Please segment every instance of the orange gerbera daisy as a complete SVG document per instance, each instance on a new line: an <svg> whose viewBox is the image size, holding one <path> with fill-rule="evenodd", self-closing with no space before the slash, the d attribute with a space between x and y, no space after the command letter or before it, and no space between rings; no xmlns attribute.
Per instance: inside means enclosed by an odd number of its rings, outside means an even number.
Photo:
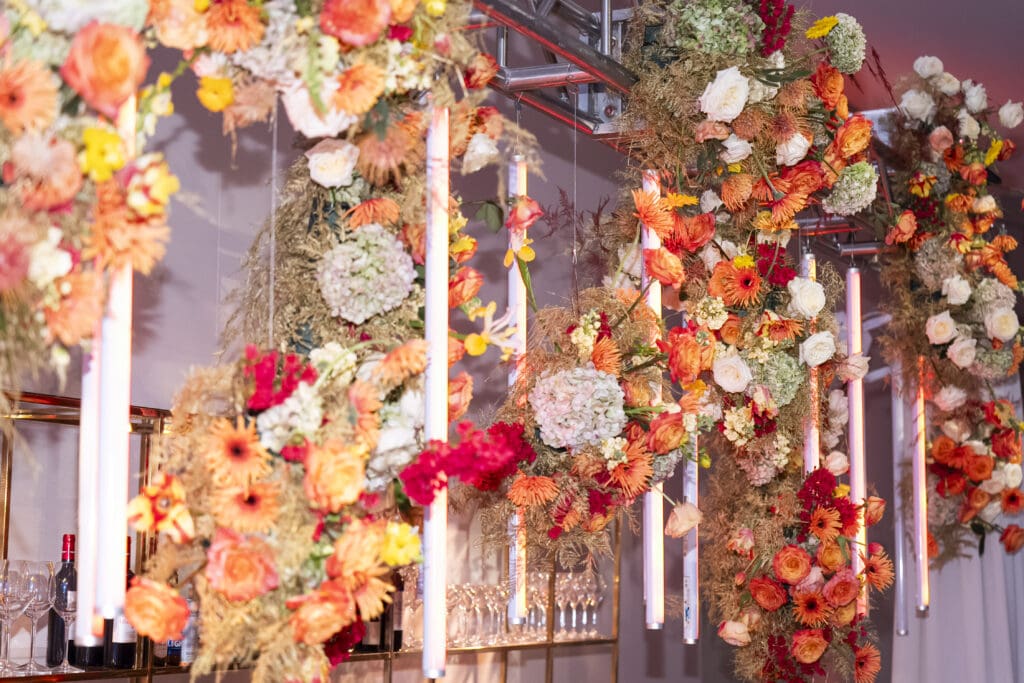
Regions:
<svg viewBox="0 0 1024 683"><path fill-rule="evenodd" d="M660 198L656 192L651 192L641 189L633 189L632 194L636 210L633 215L649 229L656 233L661 239L665 239L672 233L674 222L673 213L665 202Z"/></svg>
<svg viewBox="0 0 1024 683"><path fill-rule="evenodd" d="M58 340L66 346L73 346L92 335L103 311L103 297L101 277L94 271L74 272L56 281L57 291L61 292L61 296L55 307L47 306L43 309L49 334L49 341Z"/></svg>
<svg viewBox="0 0 1024 683"><path fill-rule="evenodd" d="M1003 512L1009 515L1019 515L1024 508L1024 498L1020 489L1014 488L1005 488L1001 493L1001 499L1000 503Z"/></svg>
<svg viewBox="0 0 1024 683"><path fill-rule="evenodd" d="M708 284L708 293L722 299L726 306L733 307L737 306L746 307L753 305L759 298L762 281L755 266L736 267L732 261L725 260L717 263Z"/></svg>
<svg viewBox="0 0 1024 683"><path fill-rule="evenodd" d="M864 558L864 574L867 581L873 588L880 591L885 589L892 584L894 577L894 566L892 561L882 549Z"/></svg>
<svg viewBox="0 0 1024 683"><path fill-rule="evenodd" d="M234 426L228 418L220 418L211 426L205 453L207 464L215 479L222 483L248 486L251 482L264 476L270 471L270 455L260 442L256 430L255 422L246 423L243 417L238 415Z"/></svg>
<svg viewBox="0 0 1024 683"><path fill-rule="evenodd" d="M783 224L793 219L797 213L805 208L808 203L808 195L800 191L790 191L782 196L766 202L765 206L770 208L773 222L777 224Z"/></svg>
<svg viewBox="0 0 1024 683"><path fill-rule="evenodd" d="M835 508L829 507L817 507L812 513L809 525L809 531L820 540L824 542L835 540L839 536L842 524L840 513Z"/></svg>
<svg viewBox="0 0 1024 683"><path fill-rule="evenodd" d="M799 335L803 328L803 321L783 317L773 311L765 311L762 315L761 320L756 332L759 336L770 339L777 342L794 340Z"/></svg>
<svg viewBox="0 0 1024 683"><path fill-rule="evenodd" d="M229 54L250 49L262 40L266 28L261 19L261 12L259 8L251 5L245 0L215 0L205 14L210 47L215 51Z"/></svg>
<svg viewBox="0 0 1024 683"><path fill-rule="evenodd" d="M43 65L34 61L24 61L11 64L3 64L0 68L0 122L16 136L27 130L41 130L49 126L54 120L58 112L57 83L52 72Z"/></svg>
<svg viewBox="0 0 1024 683"><path fill-rule="evenodd" d="M510 486L507 496L512 503L518 507L527 507L543 505L555 499L559 493L558 485L551 477L543 476L528 476L521 473Z"/></svg>
<svg viewBox="0 0 1024 683"><path fill-rule="evenodd" d="M621 352L618 347L611 338L605 337L597 341L594 346L591 356L591 361L594 365L595 369L616 376L621 372L622 364Z"/></svg>
<svg viewBox="0 0 1024 683"><path fill-rule="evenodd" d="M411 377L421 373L426 369L427 359L427 342L423 339L412 339L391 350L373 371L373 378L385 387L394 387Z"/></svg>
<svg viewBox="0 0 1024 683"><path fill-rule="evenodd" d="M610 483L622 490L623 494L630 498L640 495L648 489L653 474L652 455L638 442L631 442L625 447L626 462L618 465L609 472Z"/></svg>
<svg viewBox="0 0 1024 683"><path fill-rule="evenodd" d="M830 618L832 609L819 591L799 591L793 596L795 616L800 623L811 627L824 626Z"/></svg>
<svg viewBox="0 0 1024 683"><path fill-rule="evenodd" d="M270 482L258 482L246 487L230 487L220 490L213 500L212 511L218 525L243 533L259 533L269 531L276 519L280 508L278 497L280 488L278 484Z"/></svg>
<svg viewBox="0 0 1024 683"><path fill-rule="evenodd" d="M334 95L334 104L337 109L353 115L363 115L375 106L378 99L385 90L385 71L377 65L360 61L351 66L337 77L338 88Z"/></svg>
<svg viewBox="0 0 1024 683"><path fill-rule="evenodd" d="M360 150L357 165L360 174L375 186L383 186L392 179L397 183L401 180L405 163L416 144L404 125L392 124L388 128L383 140L374 130L364 134L357 144Z"/></svg>
<svg viewBox="0 0 1024 683"><path fill-rule="evenodd" d="M349 220L349 227L356 228L373 223L384 225L397 223L400 213L400 207L394 200L384 197L379 197L366 200L349 209L345 215Z"/></svg>
<svg viewBox="0 0 1024 683"><path fill-rule="evenodd" d="M879 650L874 644L868 643L854 648L855 658L855 683L873 683L881 669L881 655Z"/></svg>

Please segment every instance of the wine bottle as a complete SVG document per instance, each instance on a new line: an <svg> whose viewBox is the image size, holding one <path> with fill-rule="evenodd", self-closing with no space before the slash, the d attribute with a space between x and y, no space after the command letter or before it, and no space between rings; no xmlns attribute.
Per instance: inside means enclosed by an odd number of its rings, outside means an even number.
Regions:
<svg viewBox="0 0 1024 683"><path fill-rule="evenodd" d="M46 664L51 668L59 666L63 663L65 652L67 652L69 663L73 666L77 665L77 653L73 639L73 634L66 634L64 619L51 607L48 617ZM58 582L66 581L69 587L69 606L73 601L73 594L77 587L77 577L75 567L75 534L64 534L62 539L61 562L55 577Z"/></svg>
<svg viewBox="0 0 1024 683"><path fill-rule="evenodd" d="M189 608L189 616L180 646L178 657L180 665L186 665L191 663L195 659L199 643L198 632L198 604L194 598L192 588L192 584L187 584L185 592L186 601Z"/></svg>
<svg viewBox="0 0 1024 683"><path fill-rule="evenodd" d="M392 580L395 587L395 591L392 595L392 602L390 606L390 628L391 636L390 649L394 652L400 651L402 647L403 631L404 589L405 589L404 580L399 572L395 571L392 575Z"/></svg>
<svg viewBox="0 0 1024 683"><path fill-rule="evenodd" d="M117 669L129 669L135 667L138 635L122 613L113 619L105 620L104 641L104 663L106 667ZM129 587L134 575L131 567L131 540L129 536L127 540L126 565L126 582Z"/></svg>

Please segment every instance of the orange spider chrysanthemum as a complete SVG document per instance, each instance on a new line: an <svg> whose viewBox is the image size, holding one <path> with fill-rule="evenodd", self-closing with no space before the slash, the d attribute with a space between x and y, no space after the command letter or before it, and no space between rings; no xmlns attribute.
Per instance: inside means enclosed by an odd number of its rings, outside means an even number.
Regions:
<svg viewBox="0 0 1024 683"><path fill-rule="evenodd" d="M361 615L367 615L363 618L372 619L380 615L384 610L385 604L391 604L390 593L395 590L394 585L380 578L391 571L381 563L375 571L373 575L367 576L365 581L360 585L352 590L352 594Z"/></svg>
<svg viewBox="0 0 1024 683"><path fill-rule="evenodd" d="M842 524L840 513L835 508L829 507L817 507L812 513L809 525L809 531L820 540L824 542L835 540L839 536Z"/></svg>
<svg viewBox="0 0 1024 683"><path fill-rule="evenodd" d="M250 49L262 40L266 26L262 23L260 8L251 5L245 0L215 0L208 9L205 14L210 47L215 51L229 54Z"/></svg>
<svg viewBox="0 0 1024 683"><path fill-rule="evenodd" d="M231 487L220 490L213 499L212 512L218 525L243 533L260 533L269 531L275 522L280 508L278 497L280 489L278 484L270 482L259 482L246 487Z"/></svg>
<svg viewBox="0 0 1024 683"><path fill-rule="evenodd" d="M591 355L591 361L594 365L595 369L616 376L621 372L622 364L622 360L621 353L617 345L613 342L611 338L605 337L595 342Z"/></svg>
<svg viewBox="0 0 1024 683"><path fill-rule="evenodd" d="M656 233L661 239L665 239L672 233L674 222L673 213L668 205L660 198L656 192L649 192L642 189L633 189L632 195L636 211L632 214L649 229Z"/></svg>
<svg viewBox="0 0 1024 683"><path fill-rule="evenodd" d="M811 627L824 626L828 622L832 610L822 594L818 591L799 591L793 596L795 616L800 623Z"/></svg>
<svg viewBox="0 0 1024 683"><path fill-rule="evenodd" d="M380 67L374 64L363 62L357 62L337 77L338 88L333 97L334 104L337 109L353 115L361 116L373 108L385 89L385 71Z"/></svg>
<svg viewBox="0 0 1024 683"><path fill-rule="evenodd" d="M879 650L874 644L868 643L854 648L855 658L855 683L873 683L881 669L881 655Z"/></svg>
<svg viewBox="0 0 1024 683"><path fill-rule="evenodd" d="M646 491L649 487L650 481L653 475L652 456L639 442L632 442L627 445L625 452L627 458L626 462L618 465L609 472L610 483L622 490L623 494L630 498L637 496Z"/></svg>
<svg viewBox="0 0 1024 683"><path fill-rule="evenodd" d="M527 507L543 505L555 499L559 491L558 486L552 478L545 476L529 476L520 474L511 485L507 494L509 500L518 507Z"/></svg>
<svg viewBox="0 0 1024 683"><path fill-rule="evenodd" d="M358 172L373 185L381 186L393 179L397 184L403 176L403 167L415 146L415 140L403 125L390 125L383 139L373 131L368 132L357 142L360 152L357 163Z"/></svg>
<svg viewBox="0 0 1024 683"><path fill-rule="evenodd" d="M760 323L756 331L757 335L777 342L794 340L801 332L803 328L803 321L783 317L773 311L764 311Z"/></svg>
<svg viewBox="0 0 1024 683"><path fill-rule="evenodd" d="M721 261L716 265L708 284L708 293L722 299L726 306L733 307L739 306L744 307L752 306L759 298L762 281L755 266L738 267L731 261Z"/></svg>
<svg viewBox="0 0 1024 683"><path fill-rule="evenodd" d="M83 254L83 258L96 258L99 268L116 267L130 263L133 269L147 275L164 255L170 231L161 216L150 220L142 220L132 217L132 213L126 202L124 191L116 180L109 180L98 184L92 235L87 241Z"/></svg>
<svg viewBox="0 0 1024 683"><path fill-rule="evenodd" d="M58 111L58 86L52 72L43 65L34 61L23 61L0 66L0 122L15 135L19 135L26 130L41 130L47 128L56 118Z"/></svg>
<svg viewBox="0 0 1024 683"><path fill-rule="evenodd" d="M427 342L423 339L412 339L391 350L373 371L373 378L383 386L388 387L396 386L412 376L422 373L426 369L427 359Z"/></svg>
<svg viewBox="0 0 1024 683"><path fill-rule="evenodd" d="M400 207L394 200L384 197L379 197L366 200L349 209L345 214L349 219L349 227L356 228L373 223L384 225L397 223L400 215Z"/></svg>
<svg viewBox="0 0 1024 683"><path fill-rule="evenodd" d="M49 335L48 341L58 340L66 346L74 346L94 333L96 322L101 318L103 306L102 278L95 271L74 272L56 281L57 290L62 294L55 307L45 306L43 310Z"/></svg>
<svg viewBox="0 0 1024 683"><path fill-rule="evenodd" d="M867 583L880 592L891 585L894 579L894 566L892 561L883 550L873 553L864 559L864 573Z"/></svg>
<svg viewBox="0 0 1024 683"><path fill-rule="evenodd" d="M731 174L723 181L721 189L721 197L724 204L729 211L735 213L743 209L744 206L751 196L753 188L753 178L750 174L742 173Z"/></svg>
<svg viewBox="0 0 1024 683"><path fill-rule="evenodd" d="M223 483L247 486L253 481L265 476L270 470L270 455L260 442L256 430L255 422L245 423L243 416L238 416L234 425L228 418L219 418L210 429L205 456L207 464L215 479Z"/></svg>

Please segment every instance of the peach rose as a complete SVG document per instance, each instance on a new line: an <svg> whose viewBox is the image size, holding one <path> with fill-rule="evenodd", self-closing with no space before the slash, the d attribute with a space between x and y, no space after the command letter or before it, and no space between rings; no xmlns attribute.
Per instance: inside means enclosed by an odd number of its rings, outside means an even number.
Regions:
<svg viewBox="0 0 1024 683"><path fill-rule="evenodd" d="M137 90L145 77L150 62L139 34L127 27L100 23L94 20L74 35L69 53L59 72L68 85L82 96L86 103L110 119L116 118L119 109Z"/></svg>
<svg viewBox="0 0 1024 683"><path fill-rule="evenodd" d="M665 527L665 534L672 538L681 538L694 528L700 524L702 517L701 511L693 504L689 502L683 502L674 506Z"/></svg>
<svg viewBox="0 0 1024 683"><path fill-rule="evenodd" d="M854 600L843 606L836 608L832 613L831 620L834 625L841 626L845 626L851 623L857 612L857 602Z"/></svg>
<svg viewBox="0 0 1024 683"><path fill-rule="evenodd" d="M718 628L718 634L724 641L733 646L742 647L749 645L751 641L748 628L745 624L739 621L733 621L730 620L721 622Z"/></svg>
<svg viewBox="0 0 1024 683"><path fill-rule="evenodd" d="M264 540L254 537L248 538L230 529L218 528L207 553L206 577L212 587L231 601L248 601L279 587L279 581L273 560L271 547Z"/></svg>
<svg viewBox="0 0 1024 683"><path fill-rule="evenodd" d="M880 497L874 496L869 496L865 499L864 506L864 518L866 526L871 526L881 521L884 515L886 507L886 501Z"/></svg>
<svg viewBox="0 0 1024 683"><path fill-rule="evenodd" d="M314 508L333 513L339 512L343 507L356 501L361 493L365 471L365 452L362 447L354 444L345 444L337 440L330 440L322 446L311 445L305 462L306 472L304 483L305 492Z"/></svg>
<svg viewBox="0 0 1024 683"><path fill-rule="evenodd" d="M848 118L836 133L833 144L841 156L847 159L866 150L871 140L872 123L861 115L857 114Z"/></svg>
<svg viewBox="0 0 1024 683"><path fill-rule="evenodd" d="M726 321L718 331L718 334L724 344L734 345L738 342L742 328L742 321L740 317L734 313L730 313Z"/></svg>
<svg viewBox="0 0 1024 683"><path fill-rule="evenodd" d="M907 242L913 237L917 230L917 223L915 214L907 209L901 213L894 226L888 232L885 238L886 245L901 244Z"/></svg>
<svg viewBox="0 0 1024 683"><path fill-rule="evenodd" d="M683 425L683 412L672 413L664 411L651 421L648 434L647 448L656 454L665 454L679 447L687 433Z"/></svg>
<svg viewBox="0 0 1024 683"><path fill-rule="evenodd" d="M761 576L750 581L749 588L753 600L761 607L767 611L772 612L776 611L788 602L788 596L784 588L776 582L765 576Z"/></svg>
<svg viewBox="0 0 1024 683"><path fill-rule="evenodd" d="M803 629L794 633L791 651L797 661L804 664L812 664L821 658L828 646L828 642L824 636L824 629Z"/></svg>
<svg viewBox="0 0 1024 683"><path fill-rule="evenodd" d="M448 390L448 416L449 422L457 420L463 416L467 411L473 396L473 378L467 372L463 371L449 381Z"/></svg>
<svg viewBox="0 0 1024 683"><path fill-rule="evenodd" d="M844 83L842 74L836 69L823 61L819 63L817 70L811 77L811 82L815 93L828 109L836 109L843 95Z"/></svg>
<svg viewBox="0 0 1024 683"><path fill-rule="evenodd" d="M483 276L479 271L467 266L462 266L449 281L448 303L450 308L456 308L470 301L476 296L483 284Z"/></svg>
<svg viewBox="0 0 1024 683"><path fill-rule="evenodd" d="M525 231L535 223L544 213L539 204L533 199L524 195L515 198L509 211L505 226L511 230L516 231Z"/></svg>
<svg viewBox="0 0 1024 683"><path fill-rule="evenodd" d="M1005 528L1000 537L1000 542L1004 545L1006 552L1013 554L1019 551L1024 545L1024 529L1014 523Z"/></svg>
<svg viewBox="0 0 1024 683"><path fill-rule="evenodd" d="M834 607L841 607L856 599L861 589L861 584L852 569L846 568L836 573L824 586L823 593L826 600Z"/></svg>
<svg viewBox="0 0 1024 683"><path fill-rule="evenodd" d="M205 44L208 39L204 15L195 9L195 0L151 0L149 20L155 28L158 40L162 45L182 51L195 49Z"/></svg>
<svg viewBox="0 0 1024 683"><path fill-rule="evenodd" d="M777 552L772 561L773 570L777 578L790 585L796 585L809 575L811 567L811 559L807 552L798 546L794 545L787 545Z"/></svg>
<svg viewBox="0 0 1024 683"><path fill-rule="evenodd" d="M164 584L140 577L135 577L125 597L124 611L127 619L139 634L150 638L155 641L180 640L189 616L189 609L186 600L173 589Z"/></svg>
<svg viewBox="0 0 1024 683"><path fill-rule="evenodd" d="M682 262L677 256L666 249L662 247L657 249L643 249L644 266L646 273L663 285L671 287L679 287L685 281L686 277Z"/></svg>
<svg viewBox="0 0 1024 683"><path fill-rule="evenodd" d="M333 581L326 581L318 590L287 600L286 607L295 610L290 619L294 641L318 646L336 633L356 620L355 602L350 591Z"/></svg>
<svg viewBox="0 0 1024 683"><path fill-rule="evenodd" d="M945 126L939 126L930 133L928 139L929 145L934 152L938 154L942 154L954 144L954 138L952 132Z"/></svg>

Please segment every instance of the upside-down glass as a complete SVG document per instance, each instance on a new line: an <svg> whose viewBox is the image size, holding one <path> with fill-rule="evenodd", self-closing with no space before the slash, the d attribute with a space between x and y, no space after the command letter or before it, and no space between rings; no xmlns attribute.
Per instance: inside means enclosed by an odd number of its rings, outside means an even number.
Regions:
<svg viewBox="0 0 1024 683"><path fill-rule="evenodd" d="M25 596L22 584L24 580L17 563L2 558L0 562L0 622L3 628L3 656L0 660L0 675L7 676L17 673L10 663L10 636L12 623L23 613L25 605Z"/></svg>
<svg viewBox="0 0 1024 683"><path fill-rule="evenodd" d="M69 635L63 638L62 646L64 653L63 660L60 666L52 671L56 673L73 673L84 671L69 664L68 642L73 631L77 606L77 593L72 573L58 573L51 582L52 591L51 598L53 608L62 619L64 623L64 633Z"/></svg>
<svg viewBox="0 0 1024 683"><path fill-rule="evenodd" d="M30 630L29 661L15 668L20 672L29 675L49 673L49 669L35 660L35 645L36 626L39 618L47 612L51 605L53 570L52 562L41 562L19 561L17 566L23 577L22 589L25 600L24 612L30 618Z"/></svg>

